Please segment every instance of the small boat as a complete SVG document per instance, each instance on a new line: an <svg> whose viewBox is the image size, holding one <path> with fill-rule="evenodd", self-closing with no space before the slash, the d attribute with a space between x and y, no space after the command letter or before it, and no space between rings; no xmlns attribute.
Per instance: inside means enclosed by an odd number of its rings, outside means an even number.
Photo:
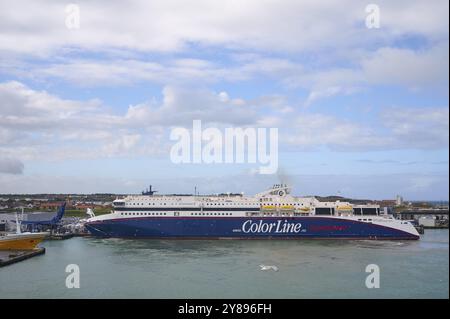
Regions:
<svg viewBox="0 0 450 319"><path fill-rule="evenodd" d="M19 221L16 212L16 233L7 234L3 236L0 236L0 250L31 250L35 249L38 244L50 233L46 232L38 232L34 233L30 232L21 232L21 224Z"/></svg>

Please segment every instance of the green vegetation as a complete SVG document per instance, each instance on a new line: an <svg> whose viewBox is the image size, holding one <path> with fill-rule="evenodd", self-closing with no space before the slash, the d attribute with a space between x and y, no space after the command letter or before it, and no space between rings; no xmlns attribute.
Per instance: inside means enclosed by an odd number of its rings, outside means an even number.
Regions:
<svg viewBox="0 0 450 319"><path fill-rule="evenodd" d="M409 208L407 207L409 206L403 205L399 206L395 206L394 208L394 212L400 212Z"/></svg>
<svg viewBox="0 0 450 319"><path fill-rule="evenodd" d="M66 209L64 217L75 217L86 218L87 216L86 211L84 210L70 209ZM111 208L103 208L99 209L94 209L94 214L97 215L102 215L107 214L111 212Z"/></svg>

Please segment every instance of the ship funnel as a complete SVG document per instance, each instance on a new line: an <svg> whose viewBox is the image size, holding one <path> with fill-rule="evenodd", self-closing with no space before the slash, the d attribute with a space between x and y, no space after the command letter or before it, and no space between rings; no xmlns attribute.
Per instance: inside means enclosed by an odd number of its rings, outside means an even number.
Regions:
<svg viewBox="0 0 450 319"><path fill-rule="evenodd" d="M152 189L152 185L149 185L149 188L148 188L141 192L142 195L152 195L156 192L158 192L153 190Z"/></svg>
<svg viewBox="0 0 450 319"><path fill-rule="evenodd" d="M282 197L283 196L290 194L291 190L291 188L286 184L274 184L272 188L263 192L259 193L255 195L257 198L262 197L268 195L274 195Z"/></svg>

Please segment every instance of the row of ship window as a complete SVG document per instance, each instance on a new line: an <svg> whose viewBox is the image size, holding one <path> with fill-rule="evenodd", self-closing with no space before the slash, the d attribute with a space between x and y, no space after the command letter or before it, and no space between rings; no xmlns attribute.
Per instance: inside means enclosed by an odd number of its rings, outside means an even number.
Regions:
<svg viewBox="0 0 450 319"><path fill-rule="evenodd" d="M210 215L216 215L214 216L221 215L232 215L232 213L190 213L190 215L203 215L201 216Z"/></svg>
<svg viewBox="0 0 450 319"><path fill-rule="evenodd" d="M304 206L304 203L264 203L264 205L282 206L286 205L299 206ZM309 206L313 205L310 202Z"/></svg>
<svg viewBox="0 0 450 319"><path fill-rule="evenodd" d="M141 216L156 215L160 216L167 215L167 213L144 213L122 213L124 212L120 213L123 216ZM221 216L219 215L225 216L232 215L232 213L190 213L191 216Z"/></svg>
<svg viewBox="0 0 450 319"><path fill-rule="evenodd" d="M128 216L132 215L134 216L139 215L143 216L144 215L166 215L166 213L156 213L152 212L154 213L121 213L121 215L128 215Z"/></svg>
<svg viewBox="0 0 450 319"><path fill-rule="evenodd" d="M254 212L248 212L247 211L246 216L266 216L270 217L287 216L285 217L294 216L307 216L311 214L306 212L301 213L303 212L296 213L298 212L290 213L272 213Z"/></svg>
<svg viewBox="0 0 450 319"><path fill-rule="evenodd" d="M237 205L237 204L241 205L245 205L249 206L254 205L258 205L255 203L256 204L246 203L207 203L204 205L209 206L224 206ZM137 206L141 205L142 206L145 204L151 204L149 203L130 203L131 206ZM171 205L183 205L181 204L171 203ZM167 203L158 203L158 205L162 204L163 205L167 205ZM155 205L157 204L153 203L151 205ZM116 204L118 203L115 204L118 206L120 206Z"/></svg>
<svg viewBox="0 0 450 319"><path fill-rule="evenodd" d="M294 206L304 206L304 204L302 203L266 203L266 205L279 206L289 205Z"/></svg>
<svg viewBox="0 0 450 319"><path fill-rule="evenodd" d="M243 205L248 205L246 206L256 205L256 202L255 204L249 203L207 203L204 205L209 206L224 206ZM302 203L291 203L293 204L285 203L266 203L269 205L278 206L287 205L300 206L304 206L304 204ZM144 204L148 204L150 205L150 203L130 203L131 206L139 206L139 205L143 206ZM152 203L151 205L155 206L156 204L157 203ZM160 203L163 205L167 205L167 203ZM173 203L170 205L180 205L178 204L173 204ZM116 206L120 206L117 204L116 202Z"/></svg>
<svg viewBox="0 0 450 319"><path fill-rule="evenodd" d="M224 206L228 205L226 206L235 205L246 205L248 206L253 205L257 205L257 203L241 203L237 202L239 203L207 203L204 205L209 206Z"/></svg>

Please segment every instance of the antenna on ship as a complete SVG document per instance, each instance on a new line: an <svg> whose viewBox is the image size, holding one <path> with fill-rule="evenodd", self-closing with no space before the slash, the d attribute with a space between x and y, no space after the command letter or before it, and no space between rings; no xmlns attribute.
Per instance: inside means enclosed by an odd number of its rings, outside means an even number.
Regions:
<svg viewBox="0 0 450 319"><path fill-rule="evenodd" d="M153 190L152 189L152 185L149 185L149 188L143 191L142 190L142 195L152 195L156 192L158 192Z"/></svg>
<svg viewBox="0 0 450 319"><path fill-rule="evenodd" d="M22 217L19 221L17 210L15 213L16 227L16 234L20 235L21 233L21 224L23 219L23 215L24 209L25 208L21 207L22 212L21 213Z"/></svg>

